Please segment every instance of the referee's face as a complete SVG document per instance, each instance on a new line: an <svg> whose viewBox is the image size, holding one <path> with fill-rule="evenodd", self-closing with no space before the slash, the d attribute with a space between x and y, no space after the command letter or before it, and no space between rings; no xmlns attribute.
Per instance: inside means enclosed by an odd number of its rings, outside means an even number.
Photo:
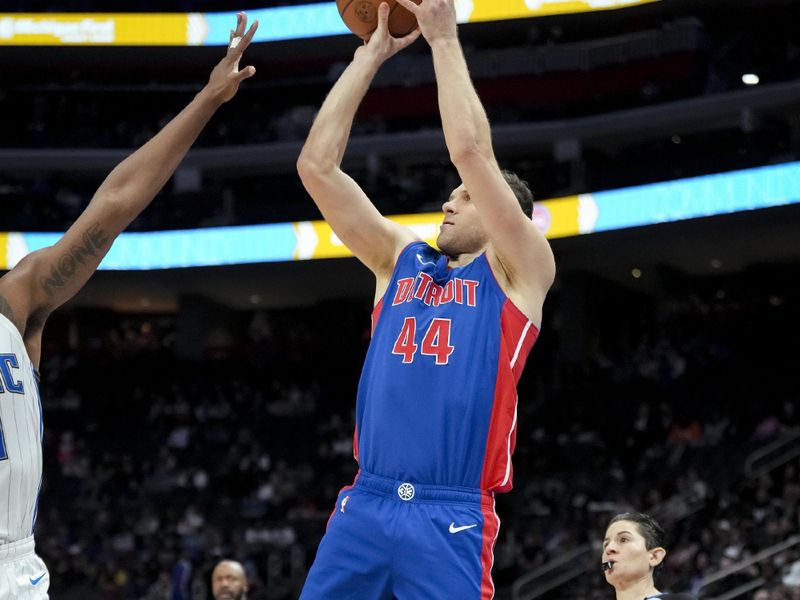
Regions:
<svg viewBox="0 0 800 600"><path fill-rule="evenodd" d="M652 569L661 561L661 557L654 554L653 550L647 550L646 541L639 531L639 527L635 522L622 520L614 523L609 527L606 533L603 546L602 563L611 562L611 568L604 571L606 580L613 585L639 580L650 575Z"/></svg>

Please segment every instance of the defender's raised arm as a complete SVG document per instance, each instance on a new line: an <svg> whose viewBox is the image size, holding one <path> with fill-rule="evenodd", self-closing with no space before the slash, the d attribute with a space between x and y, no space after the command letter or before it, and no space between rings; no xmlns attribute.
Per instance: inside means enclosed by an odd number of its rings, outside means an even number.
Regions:
<svg viewBox="0 0 800 600"><path fill-rule="evenodd" d="M0 280L0 313L9 318L23 336L31 360L38 366L41 331L47 316L56 308L74 296L92 275L120 232L144 210L172 175L206 124L219 107L235 95L241 82L256 73L253 66L239 70L239 63L257 28L256 21L245 34L246 15L239 12L236 29L231 34L231 41L225 57L213 69L208 82L187 106L154 137L115 168L103 182L82 214L55 245L30 254Z"/></svg>

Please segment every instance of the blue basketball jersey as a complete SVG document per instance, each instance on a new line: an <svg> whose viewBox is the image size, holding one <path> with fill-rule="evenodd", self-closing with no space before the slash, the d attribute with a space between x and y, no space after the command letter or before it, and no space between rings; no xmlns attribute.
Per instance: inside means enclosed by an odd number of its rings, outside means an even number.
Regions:
<svg viewBox="0 0 800 600"><path fill-rule="evenodd" d="M373 334L358 389L354 452L362 471L404 481L503 492L512 488L511 456L515 445L517 396L516 385L539 331L503 293L484 254L467 265L450 269L447 257L425 243L419 242L408 245L399 256L388 289L373 311Z"/></svg>
<svg viewBox="0 0 800 600"><path fill-rule="evenodd" d="M38 379L21 336L15 325L4 316L0 314L0 500L0 560L6 559L5 552L9 544L23 540L32 535L36 519L39 493L42 477L42 440L43 432L42 413L38 390Z"/></svg>

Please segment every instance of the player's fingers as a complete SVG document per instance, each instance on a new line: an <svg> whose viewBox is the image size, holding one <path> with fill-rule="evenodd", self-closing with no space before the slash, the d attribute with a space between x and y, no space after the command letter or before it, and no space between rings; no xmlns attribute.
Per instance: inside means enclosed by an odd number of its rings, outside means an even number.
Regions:
<svg viewBox="0 0 800 600"><path fill-rule="evenodd" d="M411 0L396 0L398 4L399 4L405 8L410 12L416 16L419 5Z"/></svg>
<svg viewBox="0 0 800 600"><path fill-rule="evenodd" d="M401 49L406 47L410 45L416 41L420 37L421 31L418 26L410 33L398 39Z"/></svg>
<svg viewBox="0 0 800 600"><path fill-rule="evenodd" d="M241 37L243 35L246 25L247 20L246 13L242 12L237 12L237 18L236 35Z"/></svg>
<svg viewBox="0 0 800 600"><path fill-rule="evenodd" d="M253 76L256 72L256 68L253 66L248 66L238 72L237 77L239 82L240 82Z"/></svg>
<svg viewBox="0 0 800 600"><path fill-rule="evenodd" d="M249 45L258 27L258 22L256 19L252 24L246 33L242 36L238 45L238 51L240 56Z"/></svg>
<svg viewBox="0 0 800 600"><path fill-rule="evenodd" d="M378 13L378 17L377 30L388 31L388 19L390 11L388 3L382 1L379 6Z"/></svg>
<svg viewBox="0 0 800 600"><path fill-rule="evenodd" d="M245 47L249 45L255 34L259 24L258 20L255 20L250 27L245 35L244 34L243 40L245 43Z"/></svg>
<svg viewBox="0 0 800 600"><path fill-rule="evenodd" d="M238 35L232 39L229 47L237 68L238 68L238 61L247 47L248 47L258 27L258 22L256 19L250 27L246 34L242 36Z"/></svg>
<svg viewBox="0 0 800 600"><path fill-rule="evenodd" d="M237 21L235 29L232 29L230 38L229 47L230 51L236 50L239 46L242 40L244 23L246 23L246 15L242 12L238 12L236 16L237 17ZM229 52L229 55L234 53Z"/></svg>

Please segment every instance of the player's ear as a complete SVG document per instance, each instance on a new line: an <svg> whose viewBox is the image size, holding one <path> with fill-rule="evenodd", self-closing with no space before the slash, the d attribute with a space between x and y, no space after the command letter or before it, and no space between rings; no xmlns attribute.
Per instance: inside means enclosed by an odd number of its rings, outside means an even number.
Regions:
<svg viewBox="0 0 800 600"><path fill-rule="evenodd" d="M649 550L650 556L649 562L650 566L654 568L662 563L666 555L666 550L661 547L657 547Z"/></svg>

